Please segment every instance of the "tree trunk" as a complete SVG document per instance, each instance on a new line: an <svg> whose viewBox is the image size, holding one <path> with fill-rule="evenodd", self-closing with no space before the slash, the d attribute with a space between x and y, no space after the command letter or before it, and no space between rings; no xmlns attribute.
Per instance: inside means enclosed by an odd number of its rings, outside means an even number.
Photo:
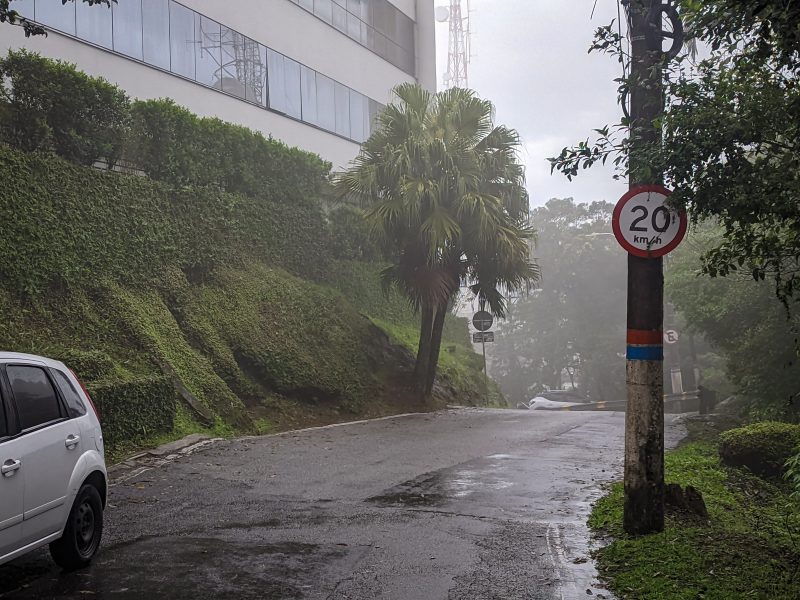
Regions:
<svg viewBox="0 0 800 600"><path fill-rule="evenodd" d="M415 388L420 394L425 395L425 386L431 353L432 332L434 312L432 306L428 305L423 305L422 310L420 336L414 372L414 382Z"/></svg>
<svg viewBox="0 0 800 600"><path fill-rule="evenodd" d="M435 381L437 371L444 325L447 312L447 305L438 307L433 321L429 362L425 386L425 398L430 397Z"/></svg>

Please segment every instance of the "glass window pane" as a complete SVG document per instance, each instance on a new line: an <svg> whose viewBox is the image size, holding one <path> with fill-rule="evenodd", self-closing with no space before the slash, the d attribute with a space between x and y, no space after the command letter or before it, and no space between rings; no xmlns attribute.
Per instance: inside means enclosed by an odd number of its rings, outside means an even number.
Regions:
<svg viewBox="0 0 800 600"><path fill-rule="evenodd" d="M220 35L222 77L221 82L222 90L240 98L246 98L246 81L243 59L245 52L245 37L237 31L223 26Z"/></svg>
<svg viewBox="0 0 800 600"><path fill-rule="evenodd" d="M58 399L52 386L43 369L37 367L19 366L8 366L7 371L8 378L12 389L22 430L60 419L61 415Z"/></svg>
<svg viewBox="0 0 800 600"><path fill-rule="evenodd" d="M75 16L76 7L74 2L68 2L64 5L58 0L36 0L35 7L35 17L36 21L48 27L73 35L76 33Z"/></svg>
<svg viewBox="0 0 800 600"><path fill-rule="evenodd" d="M57 386L66 402L69 415L72 419L85 415L87 411L82 399L66 375L57 369L51 370Z"/></svg>
<svg viewBox="0 0 800 600"><path fill-rule="evenodd" d="M169 71L170 65L170 59L169 0L143 0L142 5L143 57L145 62Z"/></svg>
<svg viewBox="0 0 800 600"><path fill-rule="evenodd" d="M87 3L82 1L76 1L76 29L78 37L94 44L111 49L113 44L112 39L112 9L104 4L91 6Z"/></svg>
<svg viewBox="0 0 800 600"><path fill-rule="evenodd" d="M369 42L369 32L370 28L363 20L360 24L360 43L365 46L368 46Z"/></svg>
<svg viewBox="0 0 800 600"><path fill-rule="evenodd" d="M328 23L332 22L332 0L314 0L314 14L320 18Z"/></svg>
<svg viewBox="0 0 800 600"><path fill-rule="evenodd" d="M113 50L142 61L143 55L143 40L142 29L143 25L141 0L126 0L122 2L112 3L113 19Z"/></svg>
<svg viewBox="0 0 800 600"><path fill-rule="evenodd" d="M246 99L258 103L263 106L267 106L268 97L267 86L267 48L264 46L252 40L246 40L246 46L252 54L256 62L252 68L252 87L248 85Z"/></svg>
<svg viewBox="0 0 800 600"><path fill-rule="evenodd" d="M297 119L301 119L302 115L300 64L288 57L284 57L284 77L286 104L286 114Z"/></svg>
<svg viewBox="0 0 800 600"><path fill-rule="evenodd" d="M350 90L350 138L360 143L364 141L364 124L365 100L363 95L353 90Z"/></svg>
<svg viewBox="0 0 800 600"><path fill-rule="evenodd" d="M360 22L358 18L348 12L347 17L347 35L356 41L360 41Z"/></svg>
<svg viewBox="0 0 800 600"><path fill-rule="evenodd" d="M268 71L267 75L269 95L269 107L274 110L281 112L286 112L286 101L284 89L285 88L284 79L284 56L270 49L267 49L267 55Z"/></svg>
<svg viewBox="0 0 800 600"><path fill-rule="evenodd" d="M318 125L323 128L329 131L336 131L335 89L333 80L319 73L316 74L317 94Z"/></svg>
<svg viewBox="0 0 800 600"><path fill-rule="evenodd" d="M0 402L0 439L8 435L8 428L6 416L4 407L2 402Z"/></svg>
<svg viewBox="0 0 800 600"><path fill-rule="evenodd" d="M318 124L317 91L316 82L316 72L308 67L301 66L301 90L302 112L302 121L316 125Z"/></svg>
<svg viewBox="0 0 800 600"><path fill-rule="evenodd" d="M398 37L397 41L400 46L410 53L414 53L415 48L414 31L414 22L404 15L401 15L398 24L399 29L398 32Z"/></svg>
<svg viewBox="0 0 800 600"><path fill-rule="evenodd" d="M195 78L195 41L194 12L171 0L170 5L170 44L171 72L193 79Z"/></svg>
<svg viewBox="0 0 800 600"><path fill-rule="evenodd" d="M10 9L15 11L21 16L32 20L35 18L34 13L34 0L15 0L13 4L10 7Z"/></svg>
<svg viewBox="0 0 800 600"><path fill-rule="evenodd" d="M347 29L347 13L345 9L337 5L333 5L332 10L332 23L334 27L344 33L346 33Z"/></svg>
<svg viewBox="0 0 800 600"><path fill-rule="evenodd" d="M314 5L314 1L312 0L299 0L299 5L307 10L311 12L313 12Z"/></svg>
<svg viewBox="0 0 800 600"><path fill-rule="evenodd" d="M350 114L349 103L349 90L346 86L334 81L335 91L335 131L337 134L349 137L350 133L350 127L349 118Z"/></svg>
<svg viewBox="0 0 800 600"><path fill-rule="evenodd" d="M200 83L216 89L221 89L221 33L220 24L206 17L196 14L195 19L196 31L195 36L196 42L196 80Z"/></svg>

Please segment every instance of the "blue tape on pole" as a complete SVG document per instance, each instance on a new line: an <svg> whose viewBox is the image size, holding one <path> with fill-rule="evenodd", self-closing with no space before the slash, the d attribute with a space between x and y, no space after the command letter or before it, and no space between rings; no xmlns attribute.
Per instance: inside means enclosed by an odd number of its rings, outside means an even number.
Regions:
<svg viewBox="0 0 800 600"><path fill-rule="evenodd" d="M663 346L633 346L629 345L627 348L627 360L652 361L663 361Z"/></svg>

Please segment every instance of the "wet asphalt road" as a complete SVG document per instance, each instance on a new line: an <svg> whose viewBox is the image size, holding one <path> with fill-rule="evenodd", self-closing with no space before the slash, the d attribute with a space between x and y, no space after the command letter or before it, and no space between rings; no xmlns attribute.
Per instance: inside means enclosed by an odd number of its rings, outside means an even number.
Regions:
<svg viewBox="0 0 800 600"><path fill-rule="evenodd" d="M396 599L562 599L612 597L597 584L588 552L585 522L591 502L600 495L603 483L620 475L622 460L624 416L620 413L525 411L463 409L215 443L171 462L142 471L142 466L124 474L110 491L103 547L91 568L71 575L59 572L43 549L0 568L0 598L132 598ZM668 440L674 442L680 431L668 425Z"/></svg>

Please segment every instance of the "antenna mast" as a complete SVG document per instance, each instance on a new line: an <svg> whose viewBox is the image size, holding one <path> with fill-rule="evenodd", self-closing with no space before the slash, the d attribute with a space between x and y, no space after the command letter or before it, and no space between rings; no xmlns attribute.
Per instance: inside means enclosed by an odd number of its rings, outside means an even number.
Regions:
<svg viewBox="0 0 800 600"><path fill-rule="evenodd" d="M470 13L470 0L465 0L466 11L462 13L462 0L451 0L447 19L449 23L449 37L448 68L444 78L444 89L453 87L468 88L468 66L471 58L470 27L469 19Z"/></svg>

